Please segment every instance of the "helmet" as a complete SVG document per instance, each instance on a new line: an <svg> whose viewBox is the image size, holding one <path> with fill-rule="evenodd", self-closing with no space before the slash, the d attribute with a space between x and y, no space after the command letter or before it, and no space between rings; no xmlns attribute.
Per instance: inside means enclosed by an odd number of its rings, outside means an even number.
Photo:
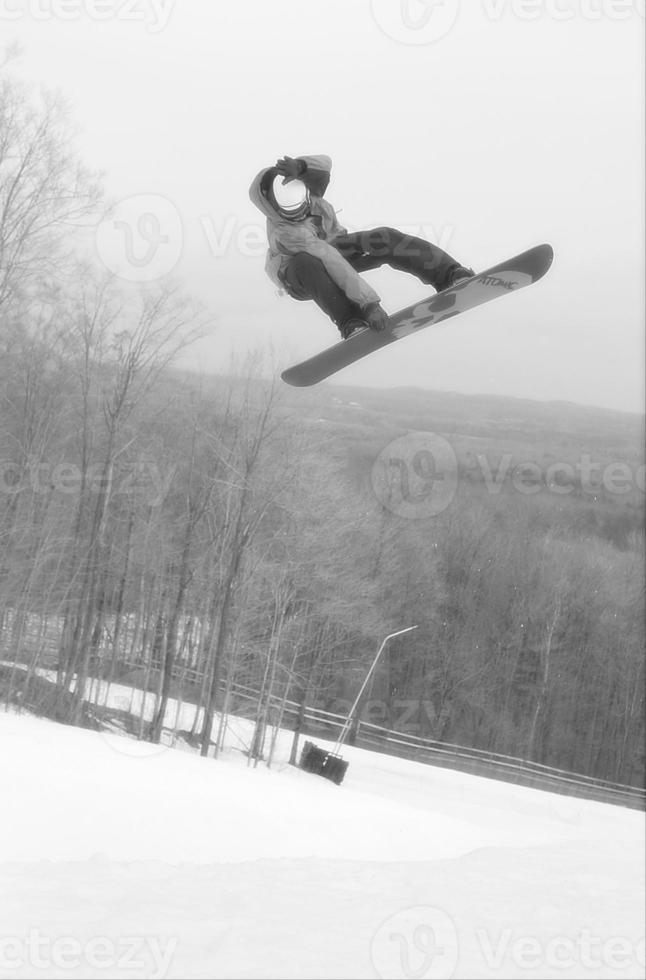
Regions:
<svg viewBox="0 0 646 980"><path fill-rule="evenodd" d="M298 221L310 213L310 194L305 184L300 179L294 179L286 183L281 176L277 175L273 180L269 195L271 202L284 219Z"/></svg>

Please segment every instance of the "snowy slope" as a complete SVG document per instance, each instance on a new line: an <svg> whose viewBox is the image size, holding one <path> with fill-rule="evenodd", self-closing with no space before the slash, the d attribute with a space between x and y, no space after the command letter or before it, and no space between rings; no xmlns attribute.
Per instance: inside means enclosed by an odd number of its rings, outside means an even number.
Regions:
<svg viewBox="0 0 646 980"><path fill-rule="evenodd" d="M277 769L248 768L242 754L230 752L216 762L189 753L67 727L26 716L0 715L3 804L0 814L1 896L0 977L221 977L405 977L643 977L643 869L644 819L641 813L424 766L360 750L343 750L351 768L341 787L282 764L288 742L282 744Z"/></svg>

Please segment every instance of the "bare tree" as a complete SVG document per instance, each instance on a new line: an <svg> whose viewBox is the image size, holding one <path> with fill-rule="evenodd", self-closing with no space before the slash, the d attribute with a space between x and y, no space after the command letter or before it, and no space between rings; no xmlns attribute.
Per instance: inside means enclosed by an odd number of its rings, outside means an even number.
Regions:
<svg viewBox="0 0 646 980"><path fill-rule="evenodd" d="M82 165L73 147L73 131L68 110L60 96L43 91L34 97L26 85L12 76L6 64L0 71L0 312L10 304L23 305L39 292L48 277L59 278L63 264L72 251L67 242L71 230L85 221L97 208L100 198L99 177Z"/></svg>
<svg viewBox="0 0 646 980"><path fill-rule="evenodd" d="M124 428L135 408L147 394L171 359L192 337L195 326L195 310L171 287L164 285L158 289L141 293L130 307L122 307L111 325L111 335L107 344L107 357L101 373L100 396L104 428L97 490L89 518L89 526L80 569L78 596L69 645L62 653L65 670L64 685L68 687L73 675L77 674L75 703L78 711L83 695L83 679L92 647L91 638L100 631L103 605L101 600L110 498L112 492L115 466L119 457L137 436L128 433L121 439ZM114 295L100 293L100 304L114 302Z"/></svg>

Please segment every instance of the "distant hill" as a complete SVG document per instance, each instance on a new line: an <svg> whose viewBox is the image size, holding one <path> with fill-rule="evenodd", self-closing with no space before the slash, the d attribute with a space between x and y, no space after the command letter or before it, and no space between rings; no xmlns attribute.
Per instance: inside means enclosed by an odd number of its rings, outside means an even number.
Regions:
<svg viewBox="0 0 646 980"><path fill-rule="evenodd" d="M416 387L380 389L326 385L304 391L288 389L284 398L305 416L318 415L336 422L344 420L353 425L370 420L402 429L461 433L473 436L515 438L534 443L550 438L560 442L638 458L643 446L644 415L561 401L546 402L491 395L470 395L453 392L426 391Z"/></svg>

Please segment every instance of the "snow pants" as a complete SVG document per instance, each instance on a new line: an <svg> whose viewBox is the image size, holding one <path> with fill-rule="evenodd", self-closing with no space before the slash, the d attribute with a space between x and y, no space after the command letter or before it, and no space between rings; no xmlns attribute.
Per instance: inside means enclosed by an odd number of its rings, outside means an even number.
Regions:
<svg viewBox="0 0 646 980"><path fill-rule="evenodd" d="M371 230L340 236L331 243L358 273L388 265L394 269L412 274L438 291L448 287L458 273L472 274L446 252L429 242L388 227L380 227ZM352 317L360 315L360 310L346 295L328 273L322 261L306 252L299 252L291 258L281 277L286 290L293 298L300 300L312 300L339 326Z"/></svg>

